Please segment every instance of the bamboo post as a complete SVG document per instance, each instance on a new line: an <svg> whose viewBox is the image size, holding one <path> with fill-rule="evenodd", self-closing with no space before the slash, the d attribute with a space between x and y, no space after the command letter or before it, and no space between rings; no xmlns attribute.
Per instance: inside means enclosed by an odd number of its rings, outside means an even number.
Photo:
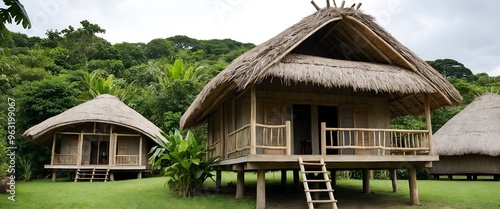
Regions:
<svg viewBox="0 0 500 209"><path fill-rule="evenodd" d="M321 147L322 145L321 150L321 155L326 155L326 124L325 122L321 122Z"/></svg>
<svg viewBox="0 0 500 209"><path fill-rule="evenodd" d="M291 141L291 121L286 121L285 124L286 140L286 153L287 155L291 155L291 150L292 146Z"/></svg>
<svg viewBox="0 0 500 209"><path fill-rule="evenodd" d="M425 115L427 130L429 131L428 136L428 143L429 149L432 153L432 127L430 111L430 97L427 93L425 96L425 102L424 106L425 110Z"/></svg>
<svg viewBox="0 0 500 209"><path fill-rule="evenodd" d="M139 156L138 165L141 166L142 164L142 152L143 140L142 136L140 136L139 147Z"/></svg>
<svg viewBox="0 0 500 209"><path fill-rule="evenodd" d="M397 178L397 174L396 169L390 169L390 177L391 179L393 192L398 192Z"/></svg>
<svg viewBox="0 0 500 209"><path fill-rule="evenodd" d="M281 170L281 185L284 186L286 185L287 181L287 170Z"/></svg>
<svg viewBox="0 0 500 209"><path fill-rule="evenodd" d="M337 8L336 1L334 0L332 0L333 2L334 7Z"/></svg>
<svg viewBox="0 0 500 209"><path fill-rule="evenodd" d="M250 132L251 143L250 154L256 154L256 95L255 88L253 85L251 88L251 123Z"/></svg>
<svg viewBox="0 0 500 209"><path fill-rule="evenodd" d="M343 0L341 4L340 8L344 8L345 2L345 0Z"/></svg>
<svg viewBox="0 0 500 209"><path fill-rule="evenodd" d="M357 8L356 6L356 10L359 10L360 6L361 8L362 3L358 3Z"/></svg>
<svg viewBox="0 0 500 209"><path fill-rule="evenodd" d="M320 9L320 7L312 0L311 3L313 5L318 12Z"/></svg>
<svg viewBox="0 0 500 209"><path fill-rule="evenodd" d="M236 194L236 199L240 199L244 197L244 172L243 170L239 170L238 172L237 170L237 177Z"/></svg>
<svg viewBox="0 0 500 209"><path fill-rule="evenodd" d="M265 209L266 207L266 197L265 178L265 170L263 169L261 169L257 171L257 182L256 207L258 209Z"/></svg>
<svg viewBox="0 0 500 209"><path fill-rule="evenodd" d="M326 0L327 6L329 9L330 7L330 0Z"/></svg>
<svg viewBox="0 0 500 209"><path fill-rule="evenodd" d="M294 187L295 191L300 191L299 175L299 171L297 170L293 170L293 179Z"/></svg>
<svg viewBox="0 0 500 209"><path fill-rule="evenodd" d="M216 186L217 188L221 188L222 184L221 185L222 176L222 172L221 170L217 170L216 173Z"/></svg>
<svg viewBox="0 0 500 209"><path fill-rule="evenodd" d="M79 134L78 148L77 161L77 165L81 165L82 158L83 148L83 132Z"/></svg>
<svg viewBox="0 0 500 209"><path fill-rule="evenodd" d="M53 140L52 151L51 165L54 165L55 149L56 143L56 135L58 134L54 134Z"/></svg>
<svg viewBox="0 0 500 209"><path fill-rule="evenodd" d="M409 183L410 195L410 201L412 205L420 205L418 193L417 179L416 175L417 176L416 170L414 167L410 167L409 169L408 167L408 174L409 180L408 178Z"/></svg>
<svg viewBox="0 0 500 209"><path fill-rule="evenodd" d="M363 180L363 193L370 193L370 174L369 169L364 169L362 170Z"/></svg>

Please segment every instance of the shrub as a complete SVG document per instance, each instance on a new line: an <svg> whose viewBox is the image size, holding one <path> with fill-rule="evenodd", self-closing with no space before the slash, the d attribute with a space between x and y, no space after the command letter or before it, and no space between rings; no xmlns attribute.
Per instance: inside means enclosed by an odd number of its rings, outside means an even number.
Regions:
<svg viewBox="0 0 500 209"><path fill-rule="evenodd" d="M151 149L150 154L152 154L149 160L153 165L154 168L161 169L165 176L170 177L167 183L170 189L177 193L178 195L183 197L192 196L197 189L199 189L207 178L212 178L213 174L211 173L212 169L211 164L219 157L213 157L206 160L206 155L209 150L206 147L206 143L200 140L197 140L189 130L184 138L177 129L174 133L170 132L168 135L163 133L163 135L167 141L159 139L160 143Z"/></svg>

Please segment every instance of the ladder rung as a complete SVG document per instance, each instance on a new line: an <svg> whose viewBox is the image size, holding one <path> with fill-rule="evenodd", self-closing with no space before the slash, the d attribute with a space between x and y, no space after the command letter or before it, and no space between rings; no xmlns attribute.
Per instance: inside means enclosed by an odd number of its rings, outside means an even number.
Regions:
<svg viewBox="0 0 500 209"><path fill-rule="evenodd" d="M329 171L300 171L303 173L326 173Z"/></svg>
<svg viewBox="0 0 500 209"><path fill-rule="evenodd" d="M322 166L327 164L321 163L317 163L303 162L302 165L309 165Z"/></svg>
<svg viewBox="0 0 500 209"><path fill-rule="evenodd" d="M307 190L303 190L306 192L334 192L334 191L332 188L331 190L327 189L311 189Z"/></svg>
<svg viewBox="0 0 500 209"><path fill-rule="evenodd" d="M335 203L338 201L336 200L310 200L306 202L310 203Z"/></svg>
<svg viewBox="0 0 500 209"><path fill-rule="evenodd" d="M306 179L302 181L305 182L331 182L331 180L327 180L323 179L321 180L315 179L309 180Z"/></svg>

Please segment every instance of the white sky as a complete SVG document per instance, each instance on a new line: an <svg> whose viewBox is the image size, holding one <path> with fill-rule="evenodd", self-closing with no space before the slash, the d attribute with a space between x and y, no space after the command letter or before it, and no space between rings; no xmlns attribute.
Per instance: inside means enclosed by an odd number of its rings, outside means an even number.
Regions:
<svg viewBox="0 0 500 209"><path fill-rule="evenodd" d="M87 20L106 29L106 34L99 35L112 43L129 42L142 42L146 43L155 38L165 38L177 35L185 35L198 39L221 39L228 38L238 41L259 44L273 37L315 11L309 0L139 0L21 0L32 21L33 29L25 30L18 26L7 26L12 30L34 36L45 37L44 33L49 29L61 30L71 25L78 29L81 20ZM467 0L371 0L357 1L347 0L345 4L349 6L355 3L363 3L361 10L375 17L377 22L402 43L413 51L424 60L451 58L463 63L475 73L485 72L492 76L500 76L500 0L483 0L479 1ZM321 7L326 6L326 0L314 0ZM337 5L341 5L341 0L337 0Z"/></svg>

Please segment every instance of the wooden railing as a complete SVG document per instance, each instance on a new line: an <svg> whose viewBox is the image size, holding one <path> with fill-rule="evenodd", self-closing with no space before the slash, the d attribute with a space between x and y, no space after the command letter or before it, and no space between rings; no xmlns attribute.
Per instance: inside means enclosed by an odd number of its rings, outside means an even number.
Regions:
<svg viewBox="0 0 500 209"><path fill-rule="evenodd" d="M256 134L263 137L251 137L251 124L247 124L236 130L228 134L227 139L227 154L229 158L242 156L251 154L252 144L255 144L255 150L259 150L259 154L274 154L291 155L291 126L290 121L287 121L285 125L268 125L256 124ZM209 148L217 145L214 142ZM257 140L256 142L252 143L251 139Z"/></svg>
<svg viewBox="0 0 500 209"><path fill-rule="evenodd" d="M322 148L321 153L326 154L328 150L337 150L339 155L348 150L353 150L356 152L372 155L401 154L428 154L430 150L430 143L429 130L410 130L388 129L377 129L355 128L326 128L326 126L323 122L321 125L321 138ZM348 153L352 155L356 153Z"/></svg>
<svg viewBox="0 0 500 209"><path fill-rule="evenodd" d="M250 147L251 149L250 142L251 135L250 132L250 124L247 124L236 130L228 134L227 149L227 154L229 158L234 157L236 157L246 155L250 153Z"/></svg>
<svg viewBox="0 0 500 209"><path fill-rule="evenodd" d="M139 155L116 155L116 160L115 165L140 165L139 162Z"/></svg>
<svg viewBox="0 0 500 209"><path fill-rule="evenodd" d="M288 120L285 125L268 125L256 124L257 129L257 133L262 133L262 143L256 143L256 149L262 149L265 154L279 154L286 155L284 154L291 155L291 136L290 129L291 131L291 126Z"/></svg>
<svg viewBox="0 0 500 209"><path fill-rule="evenodd" d="M53 164L56 165L76 165L77 163L77 154L54 154L53 159Z"/></svg>
<svg viewBox="0 0 500 209"><path fill-rule="evenodd" d="M213 150L209 152L207 154L208 159L209 158L219 156L221 156L222 152L222 146L221 139L218 139L212 143L207 145L207 148Z"/></svg>

